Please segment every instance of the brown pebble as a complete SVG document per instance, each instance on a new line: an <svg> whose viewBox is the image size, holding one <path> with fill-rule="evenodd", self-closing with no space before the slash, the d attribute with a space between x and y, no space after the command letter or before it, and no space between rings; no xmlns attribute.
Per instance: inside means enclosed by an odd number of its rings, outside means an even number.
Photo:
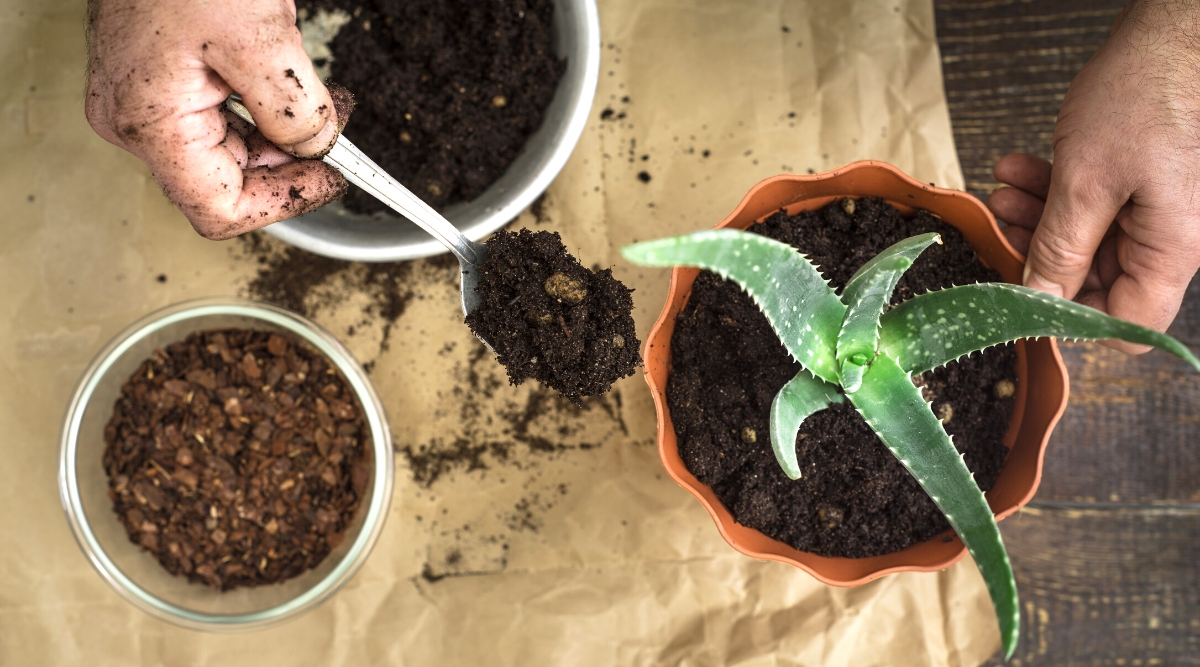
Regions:
<svg viewBox="0 0 1200 667"><path fill-rule="evenodd" d="M412 141L412 135L406 131L402 131L399 136L399 137L402 142L408 143Z"/></svg>
<svg viewBox="0 0 1200 667"><path fill-rule="evenodd" d="M255 357L252 353L247 352L243 357L240 364L242 369L246 376L252 379L257 379L262 376L261 370L257 364Z"/></svg>
<svg viewBox="0 0 1200 667"><path fill-rule="evenodd" d="M1007 398L1013 396L1015 392L1015 385L1011 380L1003 379L995 383L994 388L994 393L997 398Z"/></svg>
<svg viewBox="0 0 1200 667"><path fill-rule="evenodd" d="M818 518L826 524L826 528L831 529L836 528L841 522L843 518L843 511L837 508L829 507L823 507L818 510Z"/></svg>
<svg viewBox="0 0 1200 667"><path fill-rule="evenodd" d="M284 356L288 348L288 340L280 335L272 334L268 340L267 347L269 352L274 356L279 357Z"/></svg>
<svg viewBox="0 0 1200 667"><path fill-rule="evenodd" d="M507 102L506 98L502 95L497 95L492 98L491 102L494 107L501 108L506 106Z"/></svg>
<svg viewBox="0 0 1200 667"><path fill-rule="evenodd" d="M587 291L580 281L571 278L562 273L555 273L546 279L543 286L546 293L560 300L575 304L582 302L587 295Z"/></svg>
<svg viewBox="0 0 1200 667"><path fill-rule="evenodd" d="M429 193L435 196L440 196L442 193L440 186L436 184L430 184L426 187Z"/></svg>
<svg viewBox="0 0 1200 667"><path fill-rule="evenodd" d="M947 424L953 419L953 409L951 405L947 403L941 403L936 410L936 415L942 424Z"/></svg>
<svg viewBox="0 0 1200 667"><path fill-rule="evenodd" d="M755 443L757 440L757 434L754 428L747 427L743 427L741 434L741 438L744 442L749 443Z"/></svg>

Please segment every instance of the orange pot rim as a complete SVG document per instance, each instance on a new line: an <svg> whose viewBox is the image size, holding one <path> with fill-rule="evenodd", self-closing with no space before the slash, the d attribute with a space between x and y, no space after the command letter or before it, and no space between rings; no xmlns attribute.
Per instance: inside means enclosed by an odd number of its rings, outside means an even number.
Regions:
<svg viewBox="0 0 1200 667"><path fill-rule="evenodd" d="M666 381L670 367L670 340L675 318L689 296L698 268L674 267L665 307L645 340L643 372L650 387L656 410L660 459L672 478L698 499L712 517L724 539L735 549L754 558L783 562L798 567L824 583L837 586L856 586L886 575L901 572L931 572L945 569L965 556L966 549L953 530L892 554L860 559L823 557L794 549L751 528L737 524L709 487L698 481L683 464L666 400ZM955 226L972 224L971 233L960 227L983 260L1010 282L1019 282L1024 260L1006 241L990 211L971 194L921 183L889 164L868 159L815 175L776 175L753 186L736 208L713 228L745 228L785 207L791 213L814 209L832 200L846 197L881 196L905 213L921 207ZM1069 389L1067 373L1053 338L1017 342L1019 380L1013 419L1004 440L1011 450L993 490L987 496L998 521L1016 512L1034 496L1040 481L1046 445L1067 404ZM1018 480L1004 480L1011 467ZM1020 466L1013 462L1020 444ZM993 495L1005 495L1000 503Z"/></svg>

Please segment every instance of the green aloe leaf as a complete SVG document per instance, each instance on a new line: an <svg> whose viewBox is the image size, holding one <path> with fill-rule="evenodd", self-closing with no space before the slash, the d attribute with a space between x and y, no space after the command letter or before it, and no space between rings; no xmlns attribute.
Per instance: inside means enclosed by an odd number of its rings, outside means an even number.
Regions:
<svg viewBox="0 0 1200 667"><path fill-rule="evenodd" d="M1200 362L1182 343L1162 333L1111 317L1092 308L1021 286L999 283L989 283L955 287L914 297L889 311L881 318L880 349L906 370L919 373L936 368L962 356L991 346L1024 338L1047 336L1087 340L1116 339L1157 347L1173 353L1200 370Z"/></svg>
<svg viewBox="0 0 1200 667"><path fill-rule="evenodd" d="M789 245L756 234L735 230L719 229L639 243L623 247L622 254L629 262L647 266L692 266L710 270L739 284L760 308L792 357L811 373L828 382L837 383L840 376L835 356L837 333L846 309L834 291L810 262Z"/></svg>
<svg viewBox="0 0 1200 667"><path fill-rule="evenodd" d="M796 451L796 440L798 431L803 421L812 414L827 407L832 403L843 403L844 397L835 386L823 381L802 370L779 391L772 401L770 412L770 434L773 451L782 469L789 478L796 479L801 477Z"/></svg>
<svg viewBox="0 0 1200 667"><path fill-rule="evenodd" d="M856 392L861 384L865 366L869 365L876 355L880 318L901 276L928 246L942 241L937 233L929 233L906 239L889 247L862 266L848 282L840 299L848 307L838 337L836 355L841 375L841 384L847 393Z"/></svg>
<svg viewBox="0 0 1200 667"><path fill-rule="evenodd" d="M984 578L998 619L1006 659L1012 655L1017 643L1019 628L1019 610L1015 579L996 522L983 494L939 421L910 378L910 374L885 355L881 355L867 372L860 390L847 396L883 442L917 480L941 510L963 541Z"/></svg>

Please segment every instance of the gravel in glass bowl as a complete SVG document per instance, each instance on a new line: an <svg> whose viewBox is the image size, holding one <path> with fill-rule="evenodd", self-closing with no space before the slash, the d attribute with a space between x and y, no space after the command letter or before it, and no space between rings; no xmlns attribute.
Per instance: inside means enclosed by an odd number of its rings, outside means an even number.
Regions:
<svg viewBox="0 0 1200 667"><path fill-rule="evenodd" d="M174 305L152 313L124 329L100 352L82 375L67 409L60 442L59 489L67 519L82 550L103 578L126 600L153 616L187 628L211 631L252 629L280 622L314 608L344 586L364 563L381 532L391 502L394 478L394 452L385 412L361 366L337 340L306 318L272 306L238 299L202 299ZM355 395L371 435L372 473L355 515L340 541L316 567L278 583L222 592L168 573L153 555L132 542L114 510L103 460L105 445L104 432L123 384L155 350L182 340L194 332L235 328L288 334L327 358L339 371Z"/></svg>

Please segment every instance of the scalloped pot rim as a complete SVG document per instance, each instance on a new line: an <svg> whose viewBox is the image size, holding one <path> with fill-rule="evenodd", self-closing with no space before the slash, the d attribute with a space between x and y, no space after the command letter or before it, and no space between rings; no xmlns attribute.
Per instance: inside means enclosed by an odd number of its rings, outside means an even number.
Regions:
<svg viewBox="0 0 1200 667"><path fill-rule="evenodd" d="M953 530L895 553L867 558L831 558L803 552L737 523L708 486L698 481L683 465L664 393L670 366L670 341L676 317L686 303L699 269L677 267L672 270L670 288L664 309L648 336L643 351L644 371L657 411L659 456L671 477L696 497L711 515L722 536L738 551L756 558L783 562L805 570L827 585L856 586L885 575L900 572L928 572L944 569L962 558L967 551ZM1001 235L993 215L972 195L918 182L891 165L876 161L862 161L816 175L779 175L755 184L730 215L714 227L744 229L783 208L792 214L818 208L837 198L879 196L908 214L919 208L930 212L959 229L989 267L998 271L1006 282L1020 282L1023 260ZM1050 435L1066 407L1069 390L1066 370L1053 338L1017 342L1019 378L1013 416L1004 440L1011 452L987 500L1000 520L1017 511L1033 497L1041 477L1043 456Z"/></svg>

